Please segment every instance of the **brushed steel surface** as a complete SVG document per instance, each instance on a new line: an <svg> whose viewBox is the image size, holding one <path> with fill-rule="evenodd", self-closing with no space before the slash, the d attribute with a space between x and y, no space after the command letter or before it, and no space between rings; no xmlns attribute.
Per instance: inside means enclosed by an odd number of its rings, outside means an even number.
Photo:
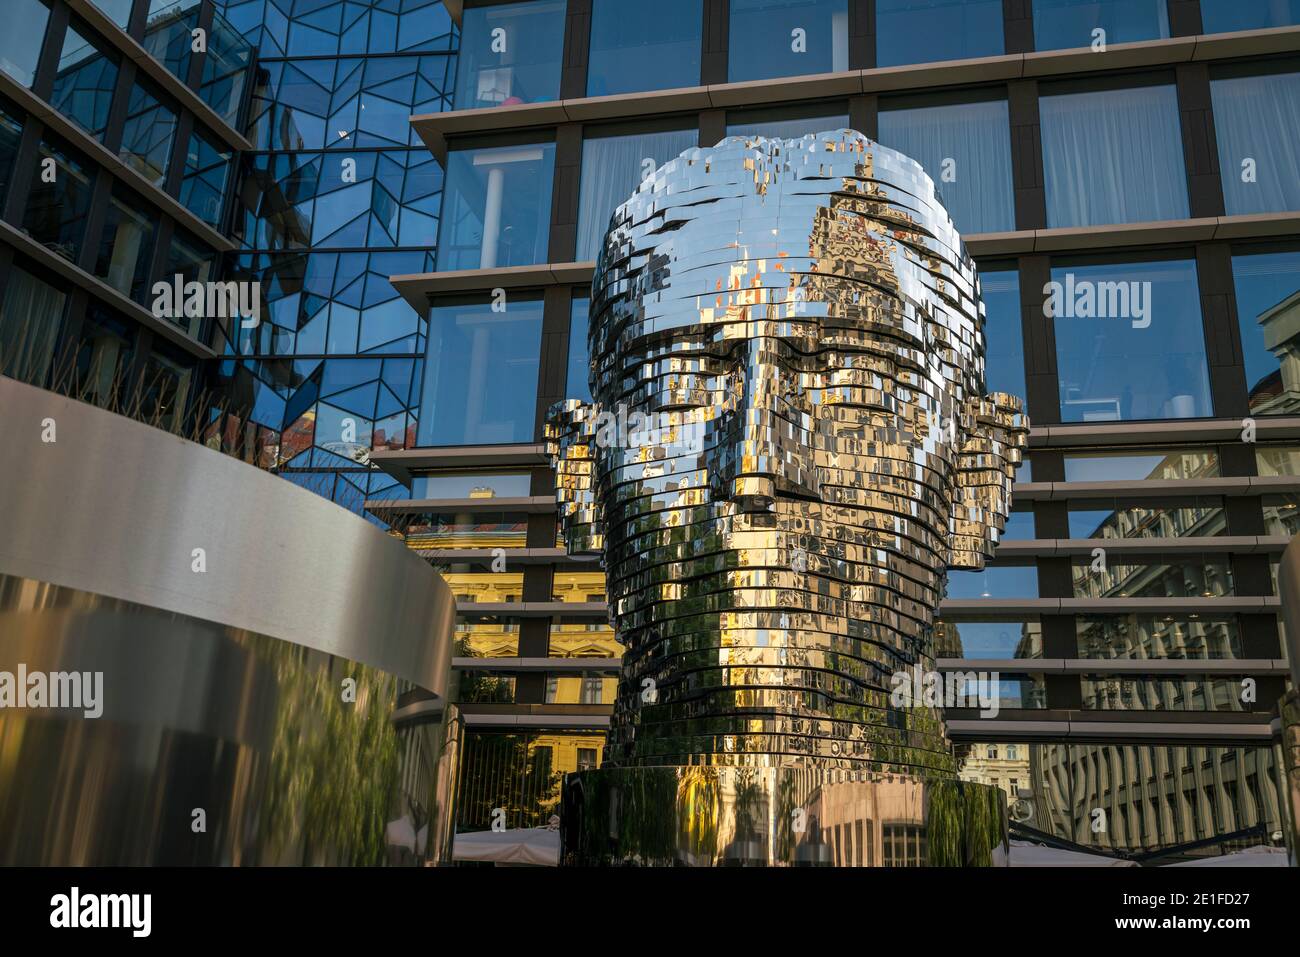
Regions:
<svg viewBox="0 0 1300 957"><path fill-rule="evenodd" d="M0 376L0 574L39 580L268 636L369 665L446 697L452 646L454 600L445 582L423 561L369 522L283 479L189 441L83 403ZM193 571L193 550L204 549L206 572ZM42 441L46 420L54 422L55 442Z"/></svg>

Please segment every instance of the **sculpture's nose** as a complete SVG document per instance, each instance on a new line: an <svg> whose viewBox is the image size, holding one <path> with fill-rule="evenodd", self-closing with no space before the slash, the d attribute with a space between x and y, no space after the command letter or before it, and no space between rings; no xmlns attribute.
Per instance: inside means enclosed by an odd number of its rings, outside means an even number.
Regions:
<svg viewBox="0 0 1300 957"><path fill-rule="evenodd" d="M706 442L711 491L715 501L733 501L742 512L772 511L778 495L818 498L817 472L813 459L816 432L814 411L801 386L798 371L789 366L789 350L782 350L779 339L757 336L745 343L730 384L733 410L715 420L713 432Z"/></svg>

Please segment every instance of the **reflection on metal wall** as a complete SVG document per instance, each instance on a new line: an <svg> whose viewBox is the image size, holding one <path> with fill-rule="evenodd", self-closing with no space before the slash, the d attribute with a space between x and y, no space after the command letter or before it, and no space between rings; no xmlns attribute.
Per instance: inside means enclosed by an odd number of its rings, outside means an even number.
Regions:
<svg viewBox="0 0 1300 957"><path fill-rule="evenodd" d="M1287 810L1289 817L1287 836L1292 866L1300 866L1300 538L1294 538L1283 554L1277 573L1278 592L1281 598L1287 655L1290 664L1293 689L1279 703L1281 730L1281 748L1286 781Z"/></svg>
<svg viewBox="0 0 1300 957"><path fill-rule="evenodd" d="M300 489L220 454L84 404L0 378L0 440L9 453L0 462L4 536L0 548L0 864L412 863L423 859L439 808L436 772L454 612L450 590L424 563L368 523ZM393 722L399 690L424 698L426 722Z"/></svg>
<svg viewBox="0 0 1300 957"><path fill-rule="evenodd" d="M981 569L1006 527L1012 479L1029 432L1018 398L984 392L984 319L975 270L929 178L915 161L844 129L791 140L731 137L711 149L690 149L649 177L612 217L593 283L589 328L591 403L572 399L551 410L546 429L568 549L603 552L612 620L626 651L602 770L574 776L566 798L565 853L569 862L795 864L821 846L816 832L789 832L791 814L808 815L813 794L868 808L902 788L914 833L878 832L899 854L841 855L838 863L987 863L1004 825L1005 803L995 789L955 782L955 761L939 708L891 699L896 673L934 671L934 623L948 568ZM703 823L711 836L697 844L680 836ZM966 797L990 816L965 816ZM761 844L769 834L787 835L783 846ZM709 799L690 791L699 775Z"/></svg>

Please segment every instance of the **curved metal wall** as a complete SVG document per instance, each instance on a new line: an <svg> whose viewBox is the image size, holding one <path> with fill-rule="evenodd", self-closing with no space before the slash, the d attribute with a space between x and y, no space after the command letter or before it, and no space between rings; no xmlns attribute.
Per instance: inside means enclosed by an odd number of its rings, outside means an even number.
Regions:
<svg viewBox="0 0 1300 957"><path fill-rule="evenodd" d="M362 864L423 862L440 814L436 767L442 739L435 706L424 724L393 721L399 694L416 685L446 703L455 604L446 583L399 542L348 512L284 481L190 442L77 402L0 378L0 431L7 453L0 466L0 727L0 864ZM79 707L33 697L35 687L52 688L79 680ZM195 571L194 548L203 548L206 570Z"/></svg>

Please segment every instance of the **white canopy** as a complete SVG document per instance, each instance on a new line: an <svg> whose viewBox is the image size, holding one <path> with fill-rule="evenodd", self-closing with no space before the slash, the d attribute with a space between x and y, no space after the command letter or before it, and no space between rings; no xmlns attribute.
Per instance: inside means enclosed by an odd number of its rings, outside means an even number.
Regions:
<svg viewBox="0 0 1300 957"><path fill-rule="evenodd" d="M1137 866L1136 862L1112 857L1066 850L1022 841L1012 840L1009 866L1014 867L1133 867Z"/></svg>
<svg viewBox="0 0 1300 957"><path fill-rule="evenodd" d="M485 831L462 833L455 835L453 850L453 859L459 861L488 861L497 863L526 864L545 866L559 866L560 832L547 828L529 828L525 829L510 829L501 832Z"/></svg>
<svg viewBox="0 0 1300 957"><path fill-rule="evenodd" d="M1260 845L1248 848L1228 854L1190 860L1167 865L1173 867L1288 867L1288 857L1285 848Z"/></svg>

